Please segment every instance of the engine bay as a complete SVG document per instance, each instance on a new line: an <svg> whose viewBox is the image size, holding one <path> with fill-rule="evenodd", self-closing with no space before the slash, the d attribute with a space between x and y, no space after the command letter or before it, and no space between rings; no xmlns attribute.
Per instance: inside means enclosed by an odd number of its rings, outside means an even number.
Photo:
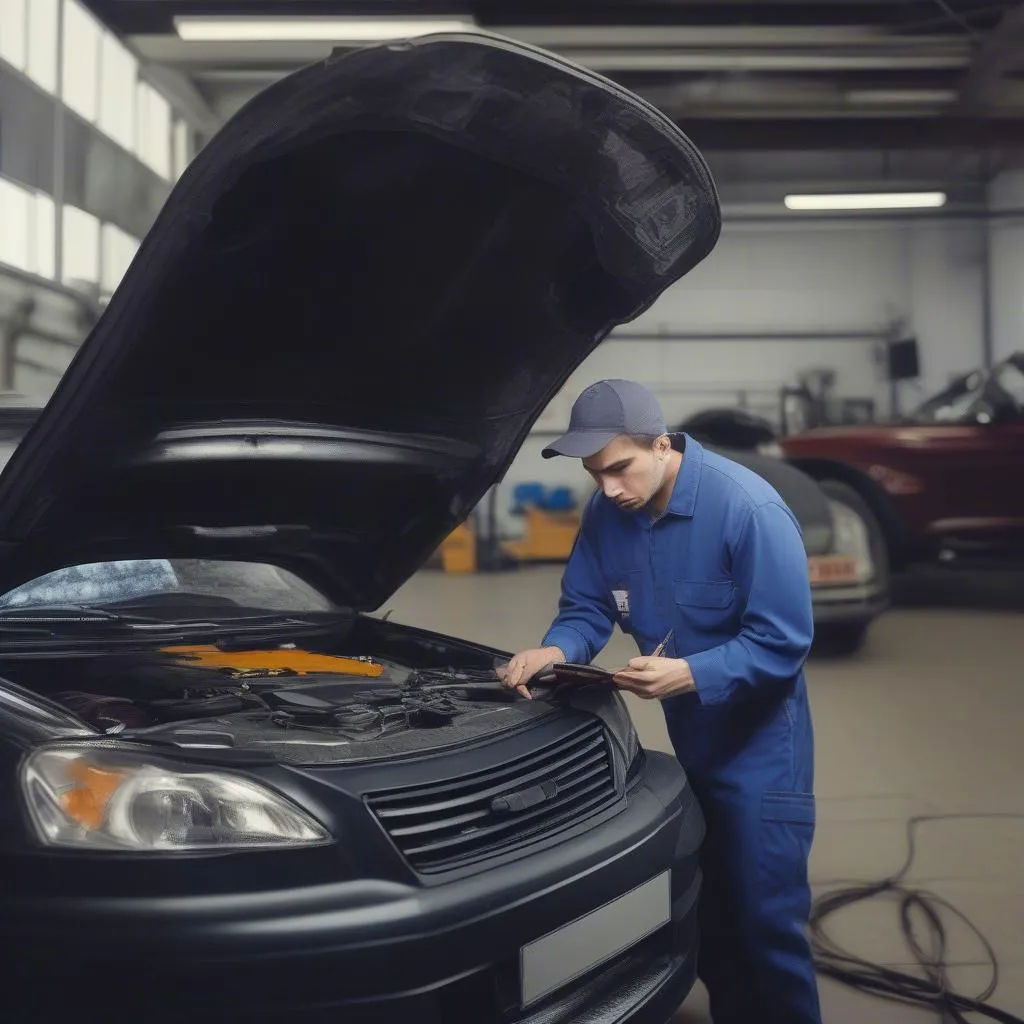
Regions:
<svg viewBox="0 0 1024 1024"><path fill-rule="evenodd" d="M542 712L543 704L533 707L500 684L493 669L458 667L416 668L377 656L322 653L293 644L247 648L224 643L156 648L142 653L108 654L59 661L61 679L75 678L75 688L53 688L54 663L25 665L17 678L65 707L91 726L107 734L154 739L181 746L261 749L283 760L310 762L380 756L438 747L505 729Z"/></svg>

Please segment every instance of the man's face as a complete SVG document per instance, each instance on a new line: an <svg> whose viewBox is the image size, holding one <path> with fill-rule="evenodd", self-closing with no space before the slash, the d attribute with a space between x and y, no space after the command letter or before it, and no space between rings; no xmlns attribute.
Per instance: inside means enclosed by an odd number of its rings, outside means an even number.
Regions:
<svg viewBox="0 0 1024 1024"><path fill-rule="evenodd" d="M618 437L596 454L583 460L583 464L606 496L621 508L632 510L643 508L658 492L664 482L667 463L667 454L671 446L668 437L658 438L653 448L639 445L631 437Z"/></svg>

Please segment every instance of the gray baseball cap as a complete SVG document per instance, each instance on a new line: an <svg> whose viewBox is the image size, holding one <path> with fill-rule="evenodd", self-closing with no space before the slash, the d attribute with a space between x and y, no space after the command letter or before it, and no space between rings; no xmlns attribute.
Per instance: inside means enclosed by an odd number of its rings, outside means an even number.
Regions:
<svg viewBox="0 0 1024 1024"><path fill-rule="evenodd" d="M582 392L572 407L568 432L541 451L544 458L551 458L558 455L579 458L587 458L597 453L618 436L633 435L658 437L668 432L658 400L648 389L633 381L617 379L597 381Z"/></svg>

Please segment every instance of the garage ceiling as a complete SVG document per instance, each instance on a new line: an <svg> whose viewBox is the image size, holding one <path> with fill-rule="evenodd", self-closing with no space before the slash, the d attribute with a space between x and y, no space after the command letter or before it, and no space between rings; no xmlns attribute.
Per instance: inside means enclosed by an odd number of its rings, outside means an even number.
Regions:
<svg viewBox="0 0 1024 1024"><path fill-rule="evenodd" d="M85 0L97 15L121 34L208 127L215 126L262 87L346 41L198 41L181 39L174 19L184 16L279 17L458 17L485 29L556 51L636 90L676 119L704 150L882 152L890 177L920 178L916 164L931 166L940 153L947 168L973 178L982 170L965 153L985 151L985 163L1002 162L1024 145L1024 3L983 0L877 0L873 2L781 0L735 3L689 0L422 0L418 2L310 0ZM902 160L911 162L896 174L892 165Z"/></svg>

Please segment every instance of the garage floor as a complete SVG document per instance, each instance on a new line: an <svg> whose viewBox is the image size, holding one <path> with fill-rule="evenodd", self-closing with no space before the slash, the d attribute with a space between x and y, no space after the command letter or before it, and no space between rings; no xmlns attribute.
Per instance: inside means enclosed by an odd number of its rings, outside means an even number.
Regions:
<svg viewBox="0 0 1024 1024"><path fill-rule="evenodd" d="M808 673L816 729L819 824L812 861L812 876L817 892L848 881L877 879L897 870L905 855L905 821L916 814L1024 813L1024 617L1012 604L1024 605L1024 579L1001 578L995 607L979 608L987 588L975 579L953 588L942 582L918 578L903 586L909 606L893 610L875 624L864 652L850 660L812 660ZM1024 820L973 820L925 825L911 882L934 890L968 915L994 945L1000 960L1000 983L993 1003L1024 1016ZM514 650L538 643L554 609L560 576L559 567L537 567L499 574L460 577L424 570L391 601L394 619ZM894 904L878 900L849 910L836 919L833 935L853 952L894 965L909 963ZM826 1024L889 1024L937 1019L935 1015L866 997L823 979L823 1013ZM955 963L954 984L970 995L978 995L989 981L981 950L963 925L950 925L950 960ZM670 750L659 706L634 700L634 714L645 746ZM675 1019L681 1024L710 1022L704 991L695 991ZM630 640L617 633L600 661L611 668L635 653Z"/></svg>

